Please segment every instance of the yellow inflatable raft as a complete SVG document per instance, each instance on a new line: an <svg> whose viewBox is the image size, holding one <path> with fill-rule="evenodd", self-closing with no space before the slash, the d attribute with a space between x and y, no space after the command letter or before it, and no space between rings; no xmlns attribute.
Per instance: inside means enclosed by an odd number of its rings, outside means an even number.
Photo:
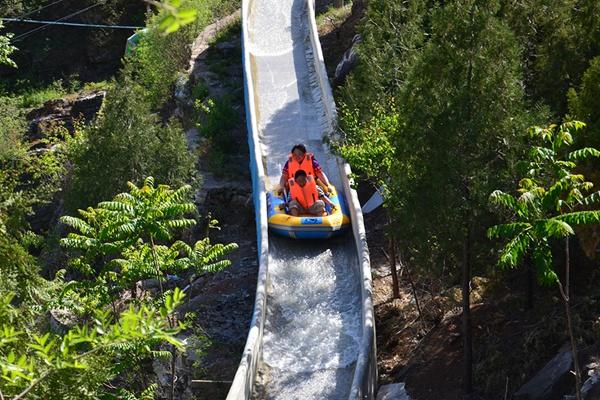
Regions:
<svg viewBox="0 0 600 400"><path fill-rule="evenodd" d="M339 235L350 229L350 220L348 208L343 197L337 193L337 189L332 186L332 191L328 196L331 201L337 206L333 209L326 204L327 216L300 215L296 217L288 214L286 209L287 205L285 195L279 196L276 190L267 193L267 203L268 225L270 230L274 233L282 236L299 239L321 239Z"/></svg>

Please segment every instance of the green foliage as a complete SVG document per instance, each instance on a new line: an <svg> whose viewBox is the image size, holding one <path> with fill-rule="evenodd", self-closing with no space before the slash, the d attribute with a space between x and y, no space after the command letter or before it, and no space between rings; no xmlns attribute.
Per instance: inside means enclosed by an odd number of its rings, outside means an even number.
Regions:
<svg viewBox="0 0 600 400"><path fill-rule="evenodd" d="M49 331L48 311L57 305L56 296L64 291L63 272L52 283L39 276L36 261L26 250L24 246L28 241L26 235L21 235L21 243L15 239L13 232L4 229L4 215L0 216L0 309L0 391L11 398L58 399L76 399L108 395L111 390L106 384L125 371L131 371L139 367L133 364L124 370L124 366L134 360L140 362L157 354L152 348L165 341L179 348L183 345L175 336L184 326L173 319L173 313L184 297L182 291L176 288L172 293L166 294L160 305L148 303L126 309L118 313L101 308L92 309L87 319L74 321L62 332L55 329ZM70 315L77 311L78 303L93 303L87 296L94 297L96 292L81 292L79 298L72 298L66 309L63 301L61 311Z"/></svg>
<svg viewBox="0 0 600 400"><path fill-rule="evenodd" d="M181 27L192 23L196 18L197 14L197 10L193 8L180 8L182 1L180 0L165 0L162 2L151 2L164 10L160 19L159 26L160 30L167 34L177 31Z"/></svg>
<svg viewBox="0 0 600 400"><path fill-rule="evenodd" d="M37 88L35 87L31 87L21 93L19 97L21 103L21 107L26 108L32 108L39 107L47 101L63 97L69 93L63 86L62 80L58 80L49 85Z"/></svg>
<svg viewBox="0 0 600 400"><path fill-rule="evenodd" d="M116 80L86 89L108 89L108 94L100 115L92 126L78 131L73 140L60 125L39 140L44 149L31 149L24 136L27 131L25 110L82 88L82 83L75 79L34 88L25 79L9 87L16 90L10 97L6 94L8 83L0 86L0 372L0 397L15 399L153 398L156 385L141 387L139 375L150 358L169 357L173 354L159 349L163 342L180 349L182 344L175 336L184 326L176 321L175 309L183 298L183 292L176 288L156 294L150 291L137 298L133 289L139 280L157 276L162 285L166 274L195 274L216 271L229 265L223 257L236 248L235 244L211 244L207 238L191 244L177 240L182 232L196 223L189 215L197 209L189 200L189 185L173 191L166 184L154 187L152 179L142 179L151 174L164 182L179 185L190 181L194 163L179 122L162 120L157 111L165 108L171 97L171 89L179 71L187 67L190 42L216 13L218 7L235 1L181 1L181 7L192 7L198 11L194 21L165 37L159 32L160 16L149 16L149 30L136 59L127 59L121 76ZM64 217L63 221L74 230L63 242L70 252L68 263L79 271L59 271L52 282L40 277L38 260L29 253L28 248L39 245L42 238L28 231L27 220L34 209L55 199L67 171L73 172L66 186L68 207L74 208L108 199L124 188L123 182L130 180L144 184L99 205L82 211L81 218ZM14 15L34 9L44 3L36 0L10 0L0 8L9 10L3 15ZM0 63L9 63L10 36L2 35L0 39ZM55 315L66 316L66 321L55 319ZM112 13L107 22L121 14ZM135 298L128 300L127 290Z"/></svg>
<svg viewBox="0 0 600 400"><path fill-rule="evenodd" d="M17 50L17 48L11 44L11 40L14 35L11 33L9 33L4 35L0 35L0 65L7 65L16 68L17 66L16 64L10 57L13 52ZM2 20L0 23L0 30L2 30L3 26Z"/></svg>
<svg viewBox="0 0 600 400"><path fill-rule="evenodd" d="M133 53L127 58L123 74L132 78L145 89L145 97L150 103L152 110L162 107L171 96L171 92L178 73L188 66L190 54L190 45L202 28L209 24L214 14L212 9L219 4L219 0L202 1L198 0L176 0L162 3L165 7L157 14L150 16L146 22L147 27ZM163 34L167 30L172 33L167 35Z"/></svg>
<svg viewBox="0 0 600 400"><path fill-rule="evenodd" d="M517 35L525 50L524 55L525 75L529 93L537 100L542 100L552 107L555 112L561 114L566 111L566 93L570 86L578 85L589 61L600 52L599 42L600 36L600 7L595 0L566 0L557 2L545 0L527 0L518 2L510 1L502 1L503 16Z"/></svg>
<svg viewBox="0 0 600 400"><path fill-rule="evenodd" d="M600 223L600 211L576 211L576 208L598 204L598 196L594 193L588 194L593 185L585 180L583 176L574 172L578 161L600 156L600 152L594 149L588 148L572 151L567 150L573 143L573 135L584 126L582 122L572 121L559 126L551 125L545 128L537 127L530 128L529 135L541 145L533 146L528 158L524 163L525 176L519 182L518 195L513 196L498 190L490 194L490 203L508 214L507 217L514 222L494 226L488 229L488 237L510 239L501 251L498 262L499 266L506 268L515 268L522 264L526 255L530 255L536 267L538 279L543 283L555 283L558 279L554 269L552 259L551 240L563 238L575 235L574 228L580 225Z"/></svg>
<svg viewBox="0 0 600 400"><path fill-rule="evenodd" d="M462 254L462 246L467 229L475 229L478 225L468 221L486 219L487 196L493 185L502 184L508 180L511 161L520 148L517 132L523 128L526 120L519 60L519 47L512 32L497 16L498 6L493 2L471 1L457 1L431 12L431 36L407 73L401 92L397 99L397 108L401 113L397 130L392 141L396 163L392 181L394 217L403 224L399 237L405 238L406 252L435 271L437 266L457 264ZM482 252L483 243L476 240L471 245L475 254ZM473 233L472 238L482 237L477 233Z"/></svg>
<svg viewBox="0 0 600 400"><path fill-rule="evenodd" d="M174 191L166 185L154 186L154 178L148 177L140 188L129 182L130 192L118 194L113 201L99 203L97 207L79 211L82 218L63 216L60 221L79 232L70 233L60 242L64 247L82 254L71 262L73 266L89 277L91 281L71 285L68 289L77 292L90 290L97 294L91 307L108 304L121 296L122 292L133 287L138 281L155 277L162 281L167 274L180 274L190 269L200 272L204 271L213 272L231 265L228 260L218 260L238 247L234 244L224 245L211 245L208 237L190 246L180 240L168 245L162 245L158 243L171 242L175 233L194 226L196 221L185 216L196 212L196 206L188 201L191 187L186 185Z"/></svg>
<svg viewBox="0 0 600 400"><path fill-rule="evenodd" d="M366 120L362 121L358 110L351 111L342 107L343 120L342 125L344 136L341 142L333 144L336 151L354 167L354 171L367 180L376 188L383 188L384 195L391 195L387 190L387 186L390 181L395 162L394 155L394 149L392 145L393 135L399 130L399 113L394 104L391 100L389 105L385 106L375 103Z"/></svg>
<svg viewBox="0 0 600 400"><path fill-rule="evenodd" d="M68 207L72 210L87 204L98 203L101 199L110 198L124 188L123 182L129 181L140 182L144 176L152 175L161 181L171 184L179 185L190 180L194 166L192 157L187 148L187 143L180 125L174 120L163 126L156 115L151 112L150 104L144 98L145 92L142 87L126 78L122 84L118 84L108 93L102 110L94 124L85 130L71 148L71 159L73 163L73 177L67 200Z"/></svg>
<svg viewBox="0 0 600 400"><path fill-rule="evenodd" d="M153 176L162 182L177 186L190 181L194 167L193 157L188 151L185 136L179 123L172 120L167 122L161 121L155 111L164 107L171 98L172 89L179 72L186 68L189 60L189 45L201 29L209 23L215 12L224 2L220 0L203 1L189 0L170 4L181 10L192 8L198 11L195 20L169 35L164 35L159 26L161 21L168 9L148 17L147 28L134 52L126 58L121 77L109 88L102 111L92 127L88 128L72 146L73 178L67 194L67 206L71 210L109 198L124 189L123 182L130 181L140 183L143 176ZM102 165L111 166L108 170L97 167ZM226 108L218 108L215 115Z"/></svg>
<svg viewBox="0 0 600 400"><path fill-rule="evenodd" d="M132 343L150 344L156 341L165 341L179 348L184 344L173 336L182 329L181 325L174 327L166 319L182 301L183 293L177 289L174 293L166 298L165 305L158 309L143 305L138 310L132 307L120 314L115 322L108 312L98 311L90 323L74 327L62 335L51 333L40 334L30 331L22 331L14 327L17 311L11 304L11 293L5 295L0 301L0 315L4 316L0 330L0 368L2 375L2 395L19 399L29 396L40 398L55 399L72 398L74 389L64 385L50 386L44 384L57 374L64 382L78 376L84 371L96 371L100 369L99 361L118 357L123 346ZM98 383L97 387L86 387L100 393L105 390Z"/></svg>
<svg viewBox="0 0 600 400"><path fill-rule="evenodd" d="M371 105L375 102L386 103L385 96L394 96L403 84L414 60L426 39L425 31L427 10L426 1L422 0L407 2L393 2L382 0L372 0L367 3L367 16L359 29L364 40L358 49L359 58L360 62L342 90L343 98L350 112L355 109L359 109L363 115L368 115Z"/></svg>
<svg viewBox="0 0 600 400"><path fill-rule="evenodd" d="M197 81L196 81L191 91L191 97L194 101L198 101L202 102L207 99L207 98L209 94L209 90L204 81L200 80L199 80Z"/></svg>
<svg viewBox="0 0 600 400"><path fill-rule="evenodd" d="M210 98L204 101L196 100L195 107L199 114L201 114L200 121L197 125L199 131L204 138L208 139L208 148L202 150L207 152L206 156L208 157L210 167L217 173L222 173L224 169L227 155L235 150L235 143L231 134L232 129L236 127L239 122L239 116L232 106L231 101L226 97L217 100Z"/></svg>
<svg viewBox="0 0 600 400"><path fill-rule="evenodd" d="M316 22L319 30L323 27L328 25L333 29L339 27L348 17L351 13L352 9L352 1L348 1L343 7L336 7L330 4L325 11L321 13L316 15Z"/></svg>
<svg viewBox="0 0 600 400"><path fill-rule="evenodd" d="M138 397L132 392L125 389L120 389L118 394L120 399L125 400L155 400L155 393L158 388L158 384L152 384L147 388L142 391Z"/></svg>
<svg viewBox="0 0 600 400"><path fill-rule="evenodd" d="M65 131L59 126L54 131L43 136L38 143L46 146L46 150L30 150L29 145L24 142L23 134L26 130L25 123L25 111L20 107L18 98L0 97L0 224L8 233L17 237L27 230L28 225L26 219L31 214L34 207L46 204L52 200L60 187L60 180L64 173L66 160L66 153L64 147L60 145L64 141Z"/></svg>
<svg viewBox="0 0 600 400"><path fill-rule="evenodd" d="M579 91L572 89L569 92L568 100L569 104L569 110L573 117L585 122L587 127L583 134L583 142L592 146L600 146L600 55L591 61L589 67L584 74Z"/></svg>

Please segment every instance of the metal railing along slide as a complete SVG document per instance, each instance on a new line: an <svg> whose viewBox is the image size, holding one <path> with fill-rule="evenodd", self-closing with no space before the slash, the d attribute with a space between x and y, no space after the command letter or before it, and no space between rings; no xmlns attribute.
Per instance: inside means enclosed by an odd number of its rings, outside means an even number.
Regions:
<svg viewBox="0 0 600 400"><path fill-rule="evenodd" d="M349 181L350 166L330 153L324 139L336 134L336 110L324 63L316 26L313 0L243 0L242 12L244 81L254 203L256 216L259 268L254 311L244 353L228 395L227 400L259 399L374 399L377 374L370 264L362 215L358 198ZM352 235L321 241L297 241L269 236L267 224L267 192L278 183L282 165L292 145L300 142L306 144L332 182L345 197L352 220Z"/></svg>

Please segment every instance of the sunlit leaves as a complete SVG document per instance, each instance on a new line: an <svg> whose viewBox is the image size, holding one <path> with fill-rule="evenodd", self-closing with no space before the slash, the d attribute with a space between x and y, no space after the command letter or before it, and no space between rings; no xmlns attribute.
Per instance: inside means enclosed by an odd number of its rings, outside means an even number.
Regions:
<svg viewBox="0 0 600 400"><path fill-rule="evenodd" d="M15 68L18 66L14 62L10 57L13 52L17 50L17 48L11 44L11 40L13 36L12 32L7 34L0 35L0 65L7 65ZM3 27L3 23L0 19L0 31Z"/></svg>
<svg viewBox="0 0 600 400"><path fill-rule="evenodd" d="M600 201L598 192L586 195L593 187L592 183L586 181L584 175L572 172L577 166L577 162L600 155L598 149L586 148L569 152L566 148L573 143L573 134L583 127L583 122L571 121L559 126L533 127L529 129L529 136L542 144L531 148L527 162L529 166L525 177L521 179L515 197L500 191L494 191L490 196L490 204L502 208L503 213L509 211L511 222L494 226L488 229L488 237L510 239L500 252L498 265L513 268L519 265L526 254L530 254L536 267L539 281L543 283L555 283L557 278L552 266L552 253L549 240L566 238L575 235L575 226L600 223L600 211L579 211L576 207L597 205ZM562 154L566 159L561 158Z"/></svg>
<svg viewBox="0 0 600 400"><path fill-rule="evenodd" d="M230 261L221 259L237 248L237 244L211 244L209 238L204 238L191 246L180 240L168 244L176 233L191 228L196 224L196 220L190 217L197 213L196 206L189 201L191 187L186 185L174 190L167 185L156 185L153 177L147 177L141 187L129 182L129 192L116 195L112 201L101 202L97 207L79 211L83 218L63 217L61 221L78 232L71 232L60 243L69 250L82 252L81 256L72 260L70 264L90 277L97 276L92 286L98 291L107 285L112 289L96 299L101 304L106 304L120 296L123 290L130 290L139 281L151 278L164 280L166 275L182 274L190 268L195 272L215 272L230 265ZM69 286L69 290L90 290L89 284ZM109 258L109 260L99 267L98 258ZM211 227L216 227L216 220L210 220Z"/></svg>
<svg viewBox="0 0 600 400"><path fill-rule="evenodd" d="M165 34L169 34L175 32L183 26L187 25L195 21L197 17L197 9L186 7L182 7L182 0L165 0L161 1L145 0L149 3L154 5L162 11L162 15L159 21L158 27Z"/></svg>
<svg viewBox="0 0 600 400"><path fill-rule="evenodd" d="M568 159L571 160L584 160L588 158L595 157L600 157L600 151L594 148L587 147L585 148L579 149L569 153L568 155Z"/></svg>
<svg viewBox="0 0 600 400"><path fill-rule="evenodd" d="M98 310L90 323L73 327L63 335L48 332L40 335L17 330L4 322L0 324L0 375L4 395L16 395L29 388L33 388L43 379L57 373L78 374L77 370L84 370L97 367L94 363L98 356L118 356L124 346L147 343L166 342L183 349L183 342L174 336L185 327L179 323L174 325L166 320L182 302L185 295L179 288L172 293L165 296L165 305L160 310L151 305L143 305L137 308L131 307L121 313L115 322L112 312ZM9 304L0 302L0 312L6 313L13 307Z"/></svg>

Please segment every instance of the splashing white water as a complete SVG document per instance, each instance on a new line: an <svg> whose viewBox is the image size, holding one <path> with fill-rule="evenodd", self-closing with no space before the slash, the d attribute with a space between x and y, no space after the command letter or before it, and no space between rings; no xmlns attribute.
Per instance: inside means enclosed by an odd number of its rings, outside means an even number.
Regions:
<svg viewBox="0 0 600 400"><path fill-rule="evenodd" d="M352 255L353 245L347 238L342 240L319 243L271 239L271 256L269 261L270 285L267 322L265 328L263 346L263 360L271 369L272 380L269 386L269 399L291 399L290 395L295 392L300 398L309 399L340 398L325 396L323 390L333 390L333 394L349 389L349 381L340 382L340 378L351 379L351 374L344 369L351 370L357 356L360 337L360 325L361 317L358 281L356 274L356 257Z"/></svg>

